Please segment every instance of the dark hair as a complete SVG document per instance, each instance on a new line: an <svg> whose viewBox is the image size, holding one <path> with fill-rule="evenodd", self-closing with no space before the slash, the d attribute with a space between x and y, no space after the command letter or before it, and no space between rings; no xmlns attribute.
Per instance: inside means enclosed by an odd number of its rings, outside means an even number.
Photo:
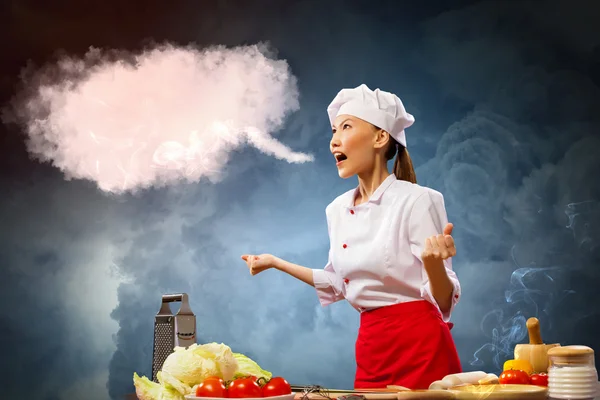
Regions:
<svg viewBox="0 0 600 400"><path fill-rule="evenodd" d="M390 136L389 146L385 154L386 160L390 160L395 157L393 172L397 179L411 182L412 183L417 183L416 176L412 162L412 161L406 148L398 143L395 139Z"/></svg>

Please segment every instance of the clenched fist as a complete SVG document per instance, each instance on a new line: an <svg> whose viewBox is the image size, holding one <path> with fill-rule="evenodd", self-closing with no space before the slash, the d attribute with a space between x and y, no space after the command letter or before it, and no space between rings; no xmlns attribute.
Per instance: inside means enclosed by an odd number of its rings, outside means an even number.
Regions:
<svg viewBox="0 0 600 400"><path fill-rule="evenodd" d="M456 249L454 241L451 235L453 228L453 224L449 223L445 226L443 234L432 236L426 239L424 251L422 253L422 261L431 260L444 260L456 255Z"/></svg>

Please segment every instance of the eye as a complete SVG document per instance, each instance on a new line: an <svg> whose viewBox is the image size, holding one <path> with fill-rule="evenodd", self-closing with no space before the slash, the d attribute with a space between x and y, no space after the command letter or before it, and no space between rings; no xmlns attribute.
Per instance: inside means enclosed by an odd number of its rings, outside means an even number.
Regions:
<svg viewBox="0 0 600 400"><path fill-rule="evenodd" d="M352 127L348 124L344 124L343 127L343 129L346 129Z"/></svg>

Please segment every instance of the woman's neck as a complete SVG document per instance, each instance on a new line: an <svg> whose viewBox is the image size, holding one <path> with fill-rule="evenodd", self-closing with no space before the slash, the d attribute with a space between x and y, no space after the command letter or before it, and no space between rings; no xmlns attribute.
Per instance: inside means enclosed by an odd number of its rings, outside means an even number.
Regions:
<svg viewBox="0 0 600 400"><path fill-rule="evenodd" d="M353 204L358 205L367 201L373 194L386 178L390 176L386 163L381 165L378 162L373 170L363 173L358 174L358 179L359 183L358 188L358 193Z"/></svg>

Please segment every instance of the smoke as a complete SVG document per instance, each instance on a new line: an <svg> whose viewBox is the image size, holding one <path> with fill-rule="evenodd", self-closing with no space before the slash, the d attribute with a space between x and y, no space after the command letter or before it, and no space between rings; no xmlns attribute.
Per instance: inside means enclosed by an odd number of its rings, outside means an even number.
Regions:
<svg viewBox="0 0 600 400"><path fill-rule="evenodd" d="M455 220L457 243L467 260L462 270L459 257L455 262L460 277L479 284L475 296L481 293L485 306L473 308L464 305L468 298L463 297L461 305L471 311L469 320L459 307L455 313L456 324L469 323L476 313L481 314L478 333L465 333L474 341L459 347L463 361L468 348L479 342L465 366L500 371L505 360L513 357L514 345L527 341L526 319L534 316L540 319L543 336L547 343L567 341L597 346L597 340L573 326L598 327L600 320L596 306L586 300L599 276L593 265L598 259L598 203L600 187L593 175L600 167L594 152L600 144L596 134L599 123L596 111L600 105L600 90L590 77L572 65L590 57L589 46L581 46L550 49L542 41L555 15L549 15L547 19L529 4L499 3L481 3L444 14L424 24L426 35L416 56L439 81L449 98L475 105L472 112L455 123L439 138L436 155L417 172L427 177L425 184L439 188L446 196L450 216ZM575 36L578 28L562 24L561 29L570 29L569 41ZM556 55L561 52L572 57L560 60ZM557 2L549 2L551 8L559 7Z"/></svg>
<svg viewBox="0 0 600 400"><path fill-rule="evenodd" d="M600 202L596 201L583 201L585 202L572 203L568 204L565 211L569 220L568 228L572 230L575 243L584 255L598 257L600 242L596 241L596 238L600 237L599 226L590 221L596 221L600 219Z"/></svg>
<svg viewBox="0 0 600 400"><path fill-rule="evenodd" d="M269 135L282 127L285 117L299 108L296 80L285 61L271 58L271 53L265 45L228 48L218 46L200 50L192 47L177 47L167 44L136 54L113 51L105 52L92 47L81 59L66 56L56 64L24 76L27 93L14 102L13 111L4 118L22 123L28 135L28 151L38 159L50 162L64 173L67 179L86 179L95 182L102 191L120 193L182 181L193 183L204 177L213 182L219 181L232 152L244 145L252 145L264 153L292 163L312 162L313 156L294 152Z"/></svg>
<svg viewBox="0 0 600 400"><path fill-rule="evenodd" d="M31 395L46 399L50 395L80 398L81 393L88 393L90 399L104 400L108 361L116 349L111 336L118 330L118 323L111 318L111 312L117 305L117 287L128 279L111 266L123 248L118 242L127 226L118 215L115 205L109 198L96 196L91 188L80 185L71 185L36 174L31 177L35 185L24 182L13 185L3 183L3 205L0 209L0 220L3 228L0 232L0 261L3 279L0 285L0 300L9 307L10 313L3 313L0 319L2 338L0 349L5 356L0 364L4 383L7 387L6 398L15 398L23 391L24 379L35 379L36 385L26 389Z"/></svg>

